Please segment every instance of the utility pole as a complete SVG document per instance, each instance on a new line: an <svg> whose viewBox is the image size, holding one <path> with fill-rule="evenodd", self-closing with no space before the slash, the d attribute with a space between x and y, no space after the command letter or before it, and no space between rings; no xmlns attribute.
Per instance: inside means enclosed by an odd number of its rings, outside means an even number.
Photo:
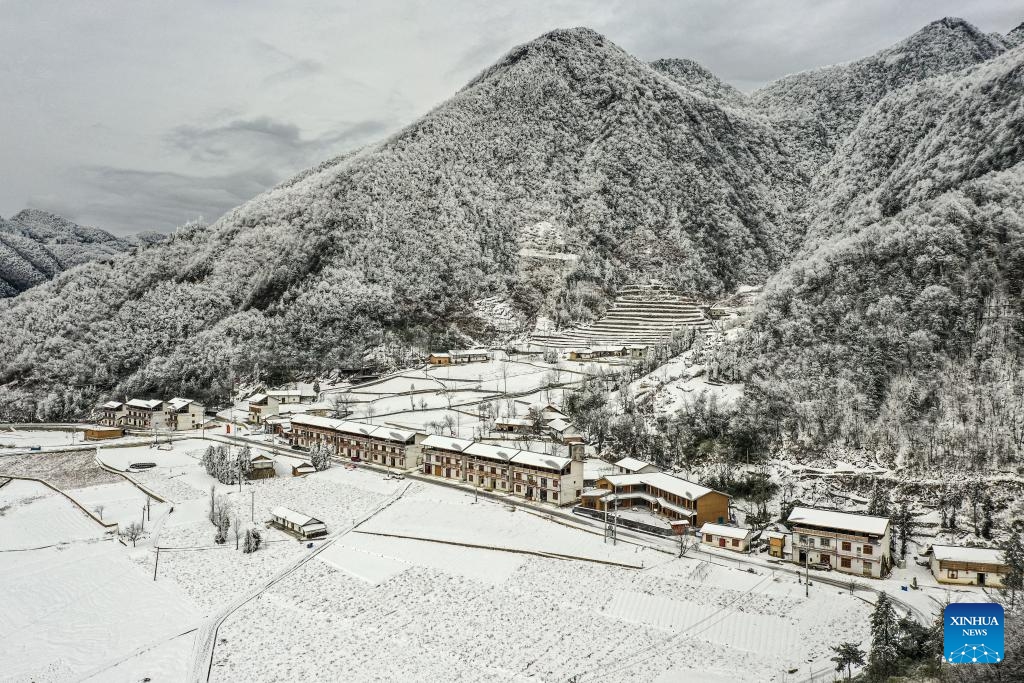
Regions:
<svg viewBox="0 0 1024 683"><path fill-rule="evenodd" d="M144 525L146 520L146 505L142 506L142 516L141 521L143 529L144 529Z"/></svg>
<svg viewBox="0 0 1024 683"><path fill-rule="evenodd" d="M254 488L251 492L251 522L254 522L254 498L255 492Z"/></svg>
<svg viewBox="0 0 1024 683"><path fill-rule="evenodd" d="M158 546L156 549L156 558L154 566L153 581L157 581L157 571L159 560L160 547Z"/></svg>
<svg viewBox="0 0 1024 683"><path fill-rule="evenodd" d="M146 517L147 521L151 521L151 517L150 506L151 498L147 493L146 502Z"/></svg>
<svg viewBox="0 0 1024 683"><path fill-rule="evenodd" d="M805 551L805 597L809 597L809 568L808 564L809 560L809 553Z"/></svg>

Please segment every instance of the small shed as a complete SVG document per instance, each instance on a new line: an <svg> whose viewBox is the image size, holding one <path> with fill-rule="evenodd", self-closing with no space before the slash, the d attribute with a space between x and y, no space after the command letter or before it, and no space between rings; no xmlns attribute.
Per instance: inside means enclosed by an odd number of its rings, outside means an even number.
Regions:
<svg viewBox="0 0 1024 683"><path fill-rule="evenodd" d="M297 536L302 540L325 536L327 532L326 525L321 521L308 515L280 506L271 511L272 523L280 528Z"/></svg>
<svg viewBox="0 0 1024 683"><path fill-rule="evenodd" d="M452 359L450 353L430 353L427 358L427 362L432 365L450 365Z"/></svg>
<svg viewBox="0 0 1024 683"><path fill-rule="evenodd" d="M124 429L119 427L112 427L97 426L86 428L84 434L85 440L92 441L115 439L120 438L124 436Z"/></svg>
<svg viewBox="0 0 1024 683"><path fill-rule="evenodd" d="M703 525L700 531L702 544L732 550L738 552L746 552L749 548L752 533L750 529L708 522Z"/></svg>
<svg viewBox="0 0 1024 683"><path fill-rule="evenodd" d="M300 476L312 473L316 471L315 467L310 462L302 462L296 465L293 465L292 472L293 477Z"/></svg>
<svg viewBox="0 0 1024 683"><path fill-rule="evenodd" d="M262 454L257 454L250 459L250 470L248 476L249 479L254 480L272 478L275 476L274 462L272 458Z"/></svg>

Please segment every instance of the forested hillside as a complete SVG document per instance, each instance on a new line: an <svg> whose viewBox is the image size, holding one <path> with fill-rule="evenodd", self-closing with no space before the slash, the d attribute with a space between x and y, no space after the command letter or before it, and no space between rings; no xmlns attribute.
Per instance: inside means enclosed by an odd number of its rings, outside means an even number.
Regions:
<svg viewBox="0 0 1024 683"><path fill-rule="evenodd" d="M772 279L746 339L744 372L752 379L747 392L760 413L761 426L785 443L816 450L833 443L872 449L916 468L946 464L953 468L996 467L1019 461L1024 450L1024 382L1021 353L1024 336L1024 143L1024 48L1016 48L968 71L940 76L890 94L867 111L813 184L813 223L807 244L794 262Z"/></svg>
<svg viewBox="0 0 1024 683"><path fill-rule="evenodd" d="M881 444L892 457L919 457L923 438L930 457L947 457L968 440L999 456L1020 450L1017 350L1020 332L1021 53L1016 36L987 35L960 19L943 19L873 57L784 78L747 98L689 59L664 59L646 65L587 28L555 31L514 49L443 104L390 139L313 168L229 213L211 226L185 225L166 242L108 262L90 262L0 304L0 419L71 418L109 394L158 392L224 401L238 378L275 382L331 368L360 366L367 352L401 364L411 352L495 340L495 332L472 305L482 298L507 303L528 319L543 314L564 325L595 317L621 285L657 278L689 295L712 299L741 285L771 281L746 337L724 349L719 365L749 381L742 417L744 434L796 447ZM538 245L578 255L564 271L520 254Z"/></svg>
<svg viewBox="0 0 1024 683"><path fill-rule="evenodd" d="M61 217L44 211L27 209L6 220L0 218L0 298L14 296L25 290L47 281L66 269L94 260L108 258L131 249L137 242L131 239L122 239L96 228L81 226Z"/></svg>
<svg viewBox="0 0 1024 683"><path fill-rule="evenodd" d="M548 299L558 302L550 314L561 320L584 319L599 311L617 285L655 276L686 291L711 295L769 276L800 237L788 230L787 211L802 198L808 179L799 175L785 145L764 117L707 97L704 78L695 91L676 69L671 77L629 55L589 29L558 30L515 49L444 104L389 140L318 167L238 208L212 226L183 228L167 243L112 264L92 264L23 295L0 311L0 334L11 340L0 352L0 381L8 385L0 417L71 415L104 393L155 391L224 397L231 374L280 379L297 372L358 364L366 351L379 346L423 349L467 336L486 341L492 332L473 316L471 302L485 296L502 296L530 316ZM563 235L566 248L582 256L576 269L567 276L519 259L523 227L547 220ZM62 389L68 377L80 388Z"/></svg>
<svg viewBox="0 0 1024 683"><path fill-rule="evenodd" d="M984 33L968 22L957 18L944 18L928 25L903 41L874 55L855 61L791 75L776 81L753 93L750 99L752 106L769 115L814 164L814 170L829 159L837 147L856 126L864 112L890 93L930 77L953 72L988 60L1007 48L1004 39Z"/></svg>

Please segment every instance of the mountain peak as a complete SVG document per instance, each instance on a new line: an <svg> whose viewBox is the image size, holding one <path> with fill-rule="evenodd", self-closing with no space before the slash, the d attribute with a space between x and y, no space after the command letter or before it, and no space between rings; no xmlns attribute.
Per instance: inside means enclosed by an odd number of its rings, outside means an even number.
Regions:
<svg viewBox="0 0 1024 683"><path fill-rule="evenodd" d="M984 33L971 23L956 17L947 17L932 22L902 41L878 54L893 59L905 54L911 54L916 61L924 61L948 64L963 61L971 64L989 59L1005 51L1006 46L1001 38Z"/></svg>
<svg viewBox="0 0 1024 683"><path fill-rule="evenodd" d="M1007 46L1012 48L1024 43L1024 22L1022 22L1009 32L1008 32L1004 38Z"/></svg>
<svg viewBox="0 0 1024 683"><path fill-rule="evenodd" d="M723 101L735 105L745 104L745 96L737 89L721 80L705 67L694 60L682 58L663 58L651 62L650 67L668 77L676 83L706 97Z"/></svg>

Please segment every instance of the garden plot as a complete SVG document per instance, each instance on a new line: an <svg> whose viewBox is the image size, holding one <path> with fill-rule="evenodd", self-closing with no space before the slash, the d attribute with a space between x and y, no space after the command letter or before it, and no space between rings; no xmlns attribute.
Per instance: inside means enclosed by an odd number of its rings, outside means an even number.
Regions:
<svg viewBox="0 0 1024 683"><path fill-rule="evenodd" d="M5 474L42 479L62 490L81 488L124 481L122 477L104 470L97 465L95 460L96 454L92 449L87 451L28 453L0 457L0 477Z"/></svg>
<svg viewBox="0 0 1024 683"><path fill-rule="evenodd" d="M0 621L0 677L4 680L74 680L105 661L115 652L126 652L187 630L197 615L194 603L171 584L156 584L128 560L128 551L112 540L100 540L105 531L62 496L41 485L15 481L0 489L2 501L25 494L39 499L13 508L0 517L0 534L5 550L14 544L39 546L41 541L60 541L58 546L20 552L0 552L0 603L3 617ZM170 664L160 672L170 679L180 678Z"/></svg>

